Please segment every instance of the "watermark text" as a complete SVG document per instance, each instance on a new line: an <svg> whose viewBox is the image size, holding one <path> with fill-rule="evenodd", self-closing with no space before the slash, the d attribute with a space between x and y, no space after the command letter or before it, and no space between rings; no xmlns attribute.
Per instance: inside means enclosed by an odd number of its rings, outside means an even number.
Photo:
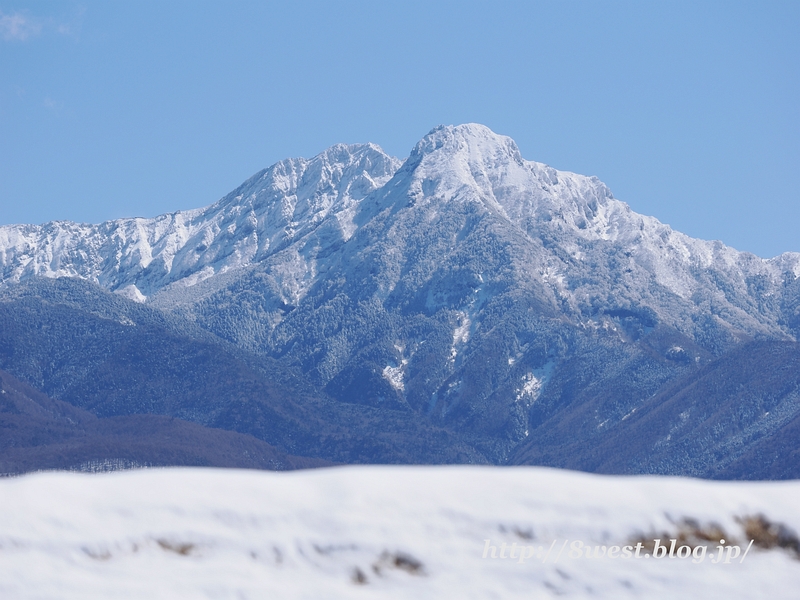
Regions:
<svg viewBox="0 0 800 600"><path fill-rule="evenodd" d="M712 564L730 564L735 561L742 563L753 544L752 539L743 552L739 545L728 545L724 539L720 539L717 547L678 545L678 538L666 539L654 538L652 546L638 542L634 545L600 545L588 544L580 540L555 540L548 546L520 545L515 542L510 544L503 542L499 544L493 544L490 539L486 539L482 555L483 559L515 560L520 564L530 561L555 564L561 560L608 559L669 559L689 560L695 564L703 563L707 557ZM713 551L707 552L710 547Z"/></svg>

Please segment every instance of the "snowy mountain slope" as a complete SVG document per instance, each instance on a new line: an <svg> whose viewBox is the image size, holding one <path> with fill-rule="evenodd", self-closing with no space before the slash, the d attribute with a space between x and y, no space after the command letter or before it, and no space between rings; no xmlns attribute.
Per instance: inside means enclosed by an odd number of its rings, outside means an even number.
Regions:
<svg viewBox="0 0 800 600"><path fill-rule="evenodd" d="M32 276L85 278L141 301L175 280L189 285L215 274L258 261L326 223L339 228L345 239L352 231L352 212L358 201L385 181L397 168L399 161L385 154L375 145L334 146L311 160L288 159L258 173L227 196L209 207L167 214L151 219L122 219L93 226L66 222L53 222L42 225L0 226L0 265L3 281L20 281Z"/></svg>
<svg viewBox="0 0 800 600"><path fill-rule="evenodd" d="M711 283L700 276L703 269L718 273L746 290L748 278L761 277L770 290L783 283L788 273L800 277L800 253L789 253L767 260L736 251L719 243L690 238L649 217L638 215L616 199L597 178L557 171L542 164L523 160L514 142L477 124L433 129L414 149L397 177L381 189L402 164L373 145L336 145L311 160L289 158L257 174L226 197L207 208L177 212L150 219L122 219L92 226L66 222L0 227L0 265L3 282L14 282L33 276L85 278L141 300L175 282L190 286L217 273L259 262L326 225L335 229L344 242L376 212L360 202L372 193L379 203L407 203L439 215L448 203L474 203L527 233L530 238L558 242L560 252L552 252L535 267L539 276L572 305L585 311L591 292L590 282L571 283L570 276L586 274L577 264L593 262L590 253L604 240L622 251L628 260L616 266L622 273L621 286L633 286L640 274L681 299L690 299ZM299 268L314 275L314 268L307 259ZM301 300L302 290L296 291L292 301ZM526 265L514 265L523 272Z"/></svg>
<svg viewBox="0 0 800 600"><path fill-rule="evenodd" d="M671 296L675 302L688 301L698 305L697 294L713 293L714 299L748 314L756 301L748 285L749 278L763 278L764 294L778 291L790 275L792 281L800 276L800 253L786 254L768 261L729 248L720 243L693 239L670 229L655 219L636 214L613 196L598 179L557 171L544 165L523 160L512 140L477 125L436 129L417 145L403 170L408 173L407 196L429 214L442 215L453 204L472 204L523 231L534 245L523 264L514 264L519 279L530 277L547 282L564 304L586 315L596 311L599 294L629 295L631 301L650 300L645 294ZM762 328L766 310L757 316L737 314L741 326L753 331ZM653 304L667 299L652 298Z"/></svg>
<svg viewBox="0 0 800 600"><path fill-rule="evenodd" d="M712 242L692 239L651 218L634 213L595 178L560 171L523 159L513 141L478 124L436 128L419 142L402 165L372 145L336 146L310 160L290 159L266 169L211 207L149 219L129 219L93 226L59 223L0 227L0 270L6 290L33 276L78 276L189 321L249 352L261 354L303 373L310 383L344 404L366 405L384 415L412 411L461 436L491 462L501 462L548 421L566 423L592 400L594 412L583 411L583 429L609 431L623 426L623 418L663 389L751 339L794 340L800 335L800 253L789 253L767 260Z"/></svg>
<svg viewBox="0 0 800 600"><path fill-rule="evenodd" d="M798 483L725 483L673 478L599 476L537 468L419 467L346 467L287 473L200 469L144 470L102 475L47 473L0 481L0 596L17 599L152 598L476 598L667 598L795 599L800 579L800 562L797 557ZM655 538L667 547L671 538L694 553L684 558L650 557ZM633 554L625 559L620 549L628 544ZM601 557L585 558L586 546ZM644 542L635 558L636 542Z"/></svg>

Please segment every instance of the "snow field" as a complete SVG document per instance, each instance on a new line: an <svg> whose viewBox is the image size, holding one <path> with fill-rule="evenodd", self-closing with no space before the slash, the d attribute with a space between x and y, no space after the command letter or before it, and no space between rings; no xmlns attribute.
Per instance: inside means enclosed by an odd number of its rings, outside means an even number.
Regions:
<svg viewBox="0 0 800 600"><path fill-rule="evenodd" d="M587 545L621 545L677 533L682 519L691 518L708 530L713 523L727 535L726 543L748 546L739 518L760 514L795 531L800 530L800 482L717 482L665 477L611 477L534 467L433 467L359 466L282 473L207 469L147 469L104 474L44 473L0 480L0 597L5 599L316 598L671 598L675 597L796 599L800 580L800 562L790 550L752 548L743 562L693 564L690 559L569 559L567 549L558 560L482 558L487 540L493 545L548 547L578 540ZM708 552L714 552L717 541L708 542Z"/></svg>

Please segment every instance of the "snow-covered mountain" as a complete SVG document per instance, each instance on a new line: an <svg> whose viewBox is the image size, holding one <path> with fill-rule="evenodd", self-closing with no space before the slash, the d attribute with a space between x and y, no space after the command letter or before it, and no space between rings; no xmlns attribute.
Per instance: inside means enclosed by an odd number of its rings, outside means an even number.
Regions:
<svg viewBox="0 0 800 600"><path fill-rule="evenodd" d="M294 245L302 245L306 252L294 252L298 264L289 264L279 279L312 280L320 269L308 245L310 235L316 234L317 254L351 238L355 231L388 208L406 218L424 213L423 222L443 217L454 204L468 205L503 220L530 239L558 244L532 265L513 265L523 277L530 272L572 307L585 309L590 292L585 282L574 280L581 265L593 265L591 250L611 248L604 241L620 249L627 260L615 265L617 286L636 287L638 275L667 293L685 300L705 291L709 282L698 276L702 270L722 274L746 291L748 278L761 277L770 289L784 285L788 274L800 278L800 253L787 253L767 260L712 242L690 238L649 217L640 215L615 198L600 180L553 169L544 164L523 160L514 141L477 124L436 128L418 143L405 163L387 155L376 144L336 145L312 159L286 159L258 173L227 196L209 207L167 214L151 219L131 218L90 225L62 221L36 225L0 225L0 265L3 282L17 282L33 276L85 278L141 301L177 282L189 287L214 275L262 262ZM304 296L304 285L288 286L284 300L296 303ZM725 304L724 289L718 300Z"/></svg>
<svg viewBox="0 0 800 600"><path fill-rule="evenodd" d="M504 461L518 445L542 438L539 433L583 406L580 423L588 439L616 428L668 383L682 380L738 345L756 339L794 342L800 333L800 253L789 253L767 260L716 243L691 238L650 217L635 213L596 178L564 172L522 158L515 142L480 125L437 127L421 140L403 163L373 145L335 146L310 160L290 159L264 170L211 207L145 219L124 219L91 226L63 222L0 227L0 286L9 289L33 277L78 277L191 322L247 351L267 356L300 370L310 382L340 402L393 411L413 411L460 434L492 462ZM798 409L786 409L762 424L759 410L747 414L749 431L768 436L794 418ZM776 406L795 397L793 387L779 393Z"/></svg>

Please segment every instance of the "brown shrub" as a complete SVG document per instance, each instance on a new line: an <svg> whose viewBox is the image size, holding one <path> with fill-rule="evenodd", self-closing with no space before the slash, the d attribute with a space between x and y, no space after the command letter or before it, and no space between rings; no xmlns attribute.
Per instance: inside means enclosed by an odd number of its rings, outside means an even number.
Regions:
<svg viewBox="0 0 800 600"><path fill-rule="evenodd" d="M800 558L800 540L795 532L783 524L770 521L762 514L736 517L737 522L741 525L748 540L752 540L755 546L763 549L782 548L791 551L796 558Z"/></svg>

